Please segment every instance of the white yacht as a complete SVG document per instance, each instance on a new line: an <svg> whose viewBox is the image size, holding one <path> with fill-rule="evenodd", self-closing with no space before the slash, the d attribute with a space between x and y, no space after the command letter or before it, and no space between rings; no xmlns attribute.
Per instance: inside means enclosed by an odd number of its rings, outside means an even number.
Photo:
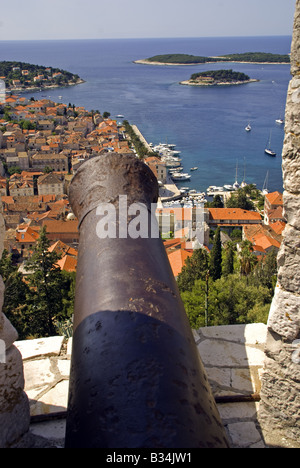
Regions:
<svg viewBox="0 0 300 468"><path fill-rule="evenodd" d="M171 175L172 180L177 181L179 181L190 180L191 176L189 174L185 173L182 173L176 172L172 174Z"/></svg>
<svg viewBox="0 0 300 468"><path fill-rule="evenodd" d="M265 153L270 156L275 157L276 155L276 154L271 148L271 133L270 131L270 136L265 149Z"/></svg>

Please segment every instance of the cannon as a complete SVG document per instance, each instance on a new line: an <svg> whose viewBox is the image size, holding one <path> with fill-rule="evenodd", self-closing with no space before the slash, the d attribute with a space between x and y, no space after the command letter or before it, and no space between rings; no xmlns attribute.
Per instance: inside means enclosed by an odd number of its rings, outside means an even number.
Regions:
<svg viewBox="0 0 300 468"><path fill-rule="evenodd" d="M79 241L74 312L72 349L65 443L66 448L225 448L229 445L191 330L155 219L155 208L158 197L158 182L150 168L135 156L126 154L108 153L85 161L71 180L69 191L70 204L78 220Z"/></svg>

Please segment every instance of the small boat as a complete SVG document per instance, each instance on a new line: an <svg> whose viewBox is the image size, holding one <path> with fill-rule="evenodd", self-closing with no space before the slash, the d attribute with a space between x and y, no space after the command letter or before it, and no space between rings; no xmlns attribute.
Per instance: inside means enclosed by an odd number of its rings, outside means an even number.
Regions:
<svg viewBox="0 0 300 468"><path fill-rule="evenodd" d="M173 173L171 176L172 180L177 181L186 180L190 180L191 176L189 174L185 173Z"/></svg>
<svg viewBox="0 0 300 468"><path fill-rule="evenodd" d="M276 118L276 123L280 124L281 126L284 122L285 121L281 118L277 119Z"/></svg>
<svg viewBox="0 0 300 468"><path fill-rule="evenodd" d="M270 132L270 136L265 149L265 153L270 156L275 157L276 155L276 154L271 148L271 134Z"/></svg>
<svg viewBox="0 0 300 468"><path fill-rule="evenodd" d="M121 114L119 114L115 116L117 117L115 118L123 118L125 117Z"/></svg>
<svg viewBox="0 0 300 468"><path fill-rule="evenodd" d="M198 169L198 167L193 167L189 170L194 171Z"/></svg>
<svg viewBox="0 0 300 468"><path fill-rule="evenodd" d="M276 155L276 153L270 149L266 148L265 151L265 153L269 155L270 156L275 157Z"/></svg>
<svg viewBox="0 0 300 468"><path fill-rule="evenodd" d="M246 131L248 132L252 131L250 130L252 129L250 124L248 124L245 128Z"/></svg>

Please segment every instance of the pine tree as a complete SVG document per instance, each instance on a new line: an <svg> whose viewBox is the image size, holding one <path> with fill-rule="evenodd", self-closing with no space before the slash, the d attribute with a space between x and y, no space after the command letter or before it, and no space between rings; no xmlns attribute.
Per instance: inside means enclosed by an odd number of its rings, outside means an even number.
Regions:
<svg viewBox="0 0 300 468"><path fill-rule="evenodd" d="M224 276L228 276L228 275L233 273L234 271L234 258L235 244L232 242L227 242L227 244L225 248L225 255L222 272Z"/></svg>
<svg viewBox="0 0 300 468"><path fill-rule="evenodd" d="M177 282L180 292L191 290L196 280L200 279L204 279L208 269L208 261L209 263L208 253L202 248L195 249L192 256L187 258L185 264L177 278Z"/></svg>
<svg viewBox="0 0 300 468"><path fill-rule="evenodd" d="M210 259L209 266L210 276L214 281L220 278L221 278L222 272L222 249L220 233L220 227L218 226L215 232L214 238L213 245L210 255Z"/></svg>
<svg viewBox="0 0 300 468"><path fill-rule="evenodd" d="M61 316L62 308L62 296L61 285L62 281L61 270L56 264L59 258L58 254L48 251L50 244L46 234L46 229L44 226L40 231L39 238L34 248L33 254L26 264L26 268L30 273L28 276L31 293L31 302L33 315L32 320L34 328L39 324L39 328L38 333L42 336L50 336L56 334L54 321Z"/></svg>
<svg viewBox="0 0 300 468"><path fill-rule="evenodd" d="M4 250L0 262L0 275L1 275L5 286L4 295L4 300L2 308L3 312L10 321L17 331L20 339L24 339L26 337L23 332L26 327L25 320L26 301L29 290L28 286L19 272L17 266L14 265L12 261L12 255L7 252L7 250Z"/></svg>

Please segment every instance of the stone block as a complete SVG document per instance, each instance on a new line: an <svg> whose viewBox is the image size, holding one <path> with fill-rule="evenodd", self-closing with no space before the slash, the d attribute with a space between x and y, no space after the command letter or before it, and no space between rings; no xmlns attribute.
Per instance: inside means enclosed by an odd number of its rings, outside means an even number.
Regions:
<svg viewBox="0 0 300 468"><path fill-rule="evenodd" d="M19 352L15 346L10 346L6 353L6 360L5 364L0 364L0 448L7 447L28 431L30 420L29 400L23 390L24 386L23 367L22 358Z"/></svg>
<svg viewBox="0 0 300 468"><path fill-rule="evenodd" d="M283 241L277 257L278 267L278 282L281 288L287 291L293 292L294 294L298 294L300 281L300 271L299 267L300 261L300 231L296 229L289 225L286 226L286 227Z"/></svg>
<svg viewBox="0 0 300 468"><path fill-rule="evenodd" d="M292 341L296 339L299 333L300 327L300 319L299 315L300 305L300 296L284 290L277 285L269 313L268 328L275 332L280 336Z"/></svg>
<svg viewBox="0 0 300 468"><path fill-rule="evenodd" d="M45 356L58 355L60 354L64 339L64 337L60 336L54 336L54 337L34 339L35 340L25 340L16 342L15 345L20 351L22 355L23 360L30 359L41 356Z"/></svg>
<svg viewBox="0 0 300 468"><path fill-rule="evenodd" d="M18 333L3 313L2 315L1 313L2 317L0 328L0 340L2 340L5 344L6 349L8 349L18 338Z"/></svg>
<svg viewBox="0 0 300 468"><path fill-rule="evenodd" d="M18 399L14 403L13 407L11 407L9 411L5 412L0 411L0 448L8 448L16 441L24 435L28 431L30 423L30 416L28 399L25 393L21 392Z"/></svg>
<svg viewBox="0 0 300 468"><path fill-rule="evenodd" d="M204 365L204 366L225 367L246 367L255 365L260 366L262 365L264 358L264 354L262 350L256 348L246 349L244 345L239 343L233 343L224 341L220 342L217 340L211 340L207 339L199 344L197 347Z"/></svg>
<svg viewBox="0 0 300 468"><path fill-rule="evenodd" d="M255 423L250 421L251 422L237 422L232 424L228 424L227 428L233 445L233 447L246 448L258 443L261 441L261 436L256 427Z"/></svg>

